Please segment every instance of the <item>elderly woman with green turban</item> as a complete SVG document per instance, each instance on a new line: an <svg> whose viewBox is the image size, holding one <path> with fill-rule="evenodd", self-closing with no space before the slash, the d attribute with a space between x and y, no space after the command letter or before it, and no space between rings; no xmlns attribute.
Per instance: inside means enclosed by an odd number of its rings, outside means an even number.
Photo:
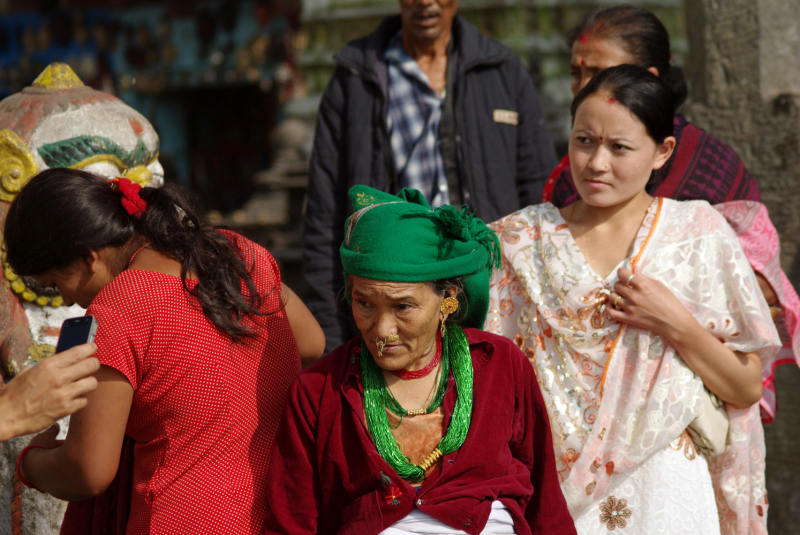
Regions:
<svg viewBox="0 0 800 535"><path fill-rule="evenodd" d="M575 530L558 483L548 416L532 368L520 350L510 340L482 331L489 305L489 284L492 268L500 259L497 236L476 217L447 205L433 210L418 191L405 189L396 197L361 185L349 190L356 211L347 221L341 255L346 279L346 293L360 334L302 372L292 389L273 453L269 474L267 534L356 534L360 535L455 534L575 534Z"/></svg>

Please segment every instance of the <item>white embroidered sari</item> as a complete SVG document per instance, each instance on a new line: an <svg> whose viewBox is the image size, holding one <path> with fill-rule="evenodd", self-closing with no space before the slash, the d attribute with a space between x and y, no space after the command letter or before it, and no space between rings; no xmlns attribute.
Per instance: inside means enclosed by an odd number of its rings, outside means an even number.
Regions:
<svg viewBox="0 0 800 535"><path fill-rule="evenodd" d="M636 237L632 254L604 279L593 272L575 243L563 218L551 203L528 207L494 223L503 251L503 268L493 274L491 290L492 301L485 329L512 338L527 355L535 369L551 419L556 458L565 496L581 535L615 530L637 534L680 533L765 534L767 505L764 487L764 446L758 406L743 410L726 404L731 424L725 453L707 461L694 448L684 430L698 414L703 385L661 335L612 322L599 311L596 300L603 290L612 290L618 267L641 266L643 275L662 281L707 329L734 351L757 352L764 362L780 348L780 341L752 270L730 226L706 201L679 202L660 198L653 202ZM671 514L695 506L698 520L690 526L688 516ZM720 524L706 525L716 511ZM672 484L678 492L663 493Z"/></svg>

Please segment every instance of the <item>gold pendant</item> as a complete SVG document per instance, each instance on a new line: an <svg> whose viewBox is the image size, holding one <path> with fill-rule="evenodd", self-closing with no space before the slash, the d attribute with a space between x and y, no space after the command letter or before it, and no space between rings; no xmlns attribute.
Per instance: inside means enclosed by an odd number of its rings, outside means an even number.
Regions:
<svg viewBox="0 0 800 535"><path fill-rule="evenodd" d="M421 463L417 466L425 472L439 460L443 455L440 449L437 446L430 455Z"/></svg>

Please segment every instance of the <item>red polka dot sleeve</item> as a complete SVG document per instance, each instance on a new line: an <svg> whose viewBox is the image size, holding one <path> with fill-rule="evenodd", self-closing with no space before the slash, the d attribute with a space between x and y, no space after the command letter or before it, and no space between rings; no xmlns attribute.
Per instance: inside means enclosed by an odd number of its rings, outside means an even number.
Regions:
<svg viewBox="0 0 800 535"><path fill-rule="evenodd" d="M115 310L105 306L91 304L86 314L93 316L98 324L95 342L98 348L95 357L99 359L102 364L110 366L118 370L126 376L134 390L138 389L141 375L137 361L134 354L134 348L132 342L132 337L127 330L126 320Z"/></svg>

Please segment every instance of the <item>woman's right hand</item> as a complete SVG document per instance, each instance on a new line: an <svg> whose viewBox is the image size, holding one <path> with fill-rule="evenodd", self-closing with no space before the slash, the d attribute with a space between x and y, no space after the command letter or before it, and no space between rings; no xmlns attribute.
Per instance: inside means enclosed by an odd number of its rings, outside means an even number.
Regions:
<svg viewBox="0 0 800 535"><path fill-rule="evenodd" d="M35 365L27 368L15 378L10 381L0 395L0 440L6 440L15 436L38 432L52 425L59 419L75 412L85 406L87 402L85 395L97 388L97 379L92 376L100 367L99 360L90 357L97 349L94 344L83 344L47 358Z"/></svg>
<svg viewBox="0 0 800 535"><path fill-rule="evenodd" d="M607 301L607 313L612 320L664 335L684 361L700 378L708 389L722 400L742 408L747 408L758 402L762 395L761 366L758 354L732 351L700 324L688 310L663 283L646 277L639 273L632 277L631 271L621 267L618 271L619 279Z"/></svg>
<svg viewBox="0 0 800 535"><path fill-rule="evenodd" d="M619 268L617 273L619 278L612 293L606 298L608 316L615 322L629 324L637 328L661 334L671 341L680 333L692 328L697 324L696 320L669 288L658 280L649 278L640 273L640 268L636 268L636 274L625 268Z"/></svg>

